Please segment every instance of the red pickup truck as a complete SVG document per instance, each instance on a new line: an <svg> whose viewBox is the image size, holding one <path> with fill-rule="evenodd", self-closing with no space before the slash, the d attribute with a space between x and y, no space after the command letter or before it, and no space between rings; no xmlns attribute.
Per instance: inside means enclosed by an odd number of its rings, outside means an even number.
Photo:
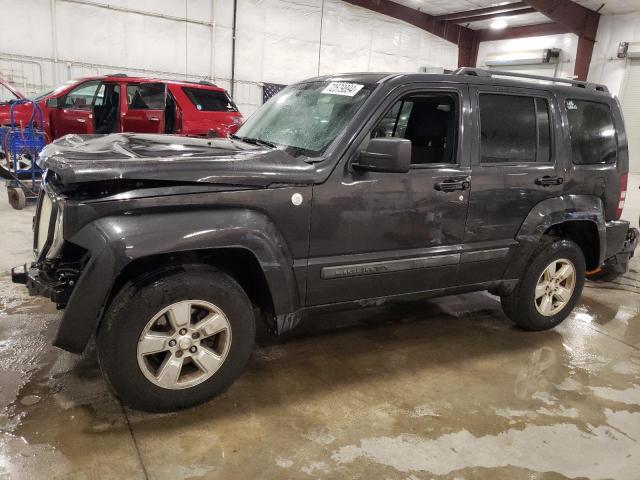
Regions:
<svg viewBox="0 0 640 480"><path fill-rule="evenodd" d="M44 111L44 128L51 141L66 134L104 134L122 132L167 133L191 136L203 136L226 137L235 132L243 122L243 118L233 101L225 90L209 82L193 82L131 77L121 74L91 77L68 81L56 89L34 98ZM10 121L10 100L24 98L21 93L0 79L0 125L8 125ZM31 106L17 105L14 113L16 124L27 122L31 114Z"/></svg>

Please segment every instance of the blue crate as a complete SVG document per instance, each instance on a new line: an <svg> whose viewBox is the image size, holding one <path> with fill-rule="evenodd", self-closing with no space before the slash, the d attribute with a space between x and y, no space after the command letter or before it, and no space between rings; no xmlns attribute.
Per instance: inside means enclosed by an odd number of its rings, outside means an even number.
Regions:
<svg viewBox="0 0 640 480"><path fill-rule="evenodd" d="M46 144L46 138L45 133L28 126L28 128L11 130L6 133L4 141L6 152L13 163L13 173L17 175L27 173L31 173L32 169L39 175L41 171L36 162L39 153ZM18 161L22 157L28 157L31 161L31 168L21 168Z"/></svg>
<svg viewBox="0 0 640 480"><path fill-rule="evenodd" d="M41 175L41 170L37 165L36 161L39 153L46 144L46 133L36 127L36 116L38 116L40 128L44 125L43 120L43 113L37 103L28 100L11 101L10 116L11 123L9 127L0 127L0 140L2 143L2 149L12 164L11 173L17 177L29 175L34 183ZM32 107L32 113L30 118L25 127L16 126L15 122L14 113L15 106L20 104L30 104ZM28 158L30 164L28 168L22 168L19 161L24 158Z"/></svg>

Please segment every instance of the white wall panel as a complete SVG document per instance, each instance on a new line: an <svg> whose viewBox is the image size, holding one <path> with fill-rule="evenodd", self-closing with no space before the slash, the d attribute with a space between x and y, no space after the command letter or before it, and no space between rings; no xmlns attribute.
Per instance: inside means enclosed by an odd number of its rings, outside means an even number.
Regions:
<svg viewBox="0 0 640 480"><path fill-rule="evenodd" d="M75 77L118 72L139 75L194 79L211 78L223 87L230 88L233 0L54 0L55 18L51 16L52 0L0 0L0 73L11 78L28 93ZM420 66L454 68L457 60L457 47L410 25L337 0L238 0L235 83L234 99L244 114L250 114L262 103L261 82L289 84L319 74L354 71L417 71ZM25 36L25 25L38 34ZM52 60L57 49L58 64Z"/></svg>
<svg viewBox="0 0 640 480"><path fill-rule="evenodd" d="M578 37L575 34L563 34L553 35L515 39L481 42L479 48L477 66L483 68L485 65L484 60L488 55L498 53L507 53L517 51L524 51L551 48L557 48L561 49L561 53L560 62L555 70L552 68L549 74L567 78L573 78L577 48ZM500 69L509 70L508 66ZM522 71L518 66L515 70Z"/></svg>
<svg viewBox="0 0 640 480"><path fill-rule="evenodd" d="M0 0L0 52L48 57L53 55L51 40L51 25L50 2L46 0Z"/></svg>
<svg viewBox="0 0 640 480"><path fill-rule="evenodd" d="M624 59L617 59L617 50L620 42L640 42L640 12L621 15L605 15L601 17L588 77L590 81L606 84L613 93L619 95L623 88L626 75L630 64Z"/></svg>

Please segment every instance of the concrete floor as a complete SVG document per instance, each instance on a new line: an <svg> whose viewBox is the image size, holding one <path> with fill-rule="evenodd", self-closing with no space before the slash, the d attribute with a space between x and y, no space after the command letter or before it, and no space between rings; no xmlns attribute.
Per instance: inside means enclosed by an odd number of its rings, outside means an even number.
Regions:
<svg viewBox="0 0 640 480"><path fill-rule="evenodd" d="M549 332L527 333L514 328L504 316L496 298L482 292L391 308L376 308L317 318L305 332L288 339L260 338L247 371L224 395L192 410L172 414L148 415L126 410L108 390L100 374L93 350L77 357L49 346L60 315L47 301L27 297L24 289L11 285L6 269L29 258L33 207L19 212L8 208L5 191L0 188L0 216L3 230L0 257L0 477L34 479L68 478L235 479L271 478L454 479L639 479L640 458L640 261L634 260L631 272L612 284L589 284L577 309L561 326ZM638 176L632 178L626 214L638 221Z"/></svg>

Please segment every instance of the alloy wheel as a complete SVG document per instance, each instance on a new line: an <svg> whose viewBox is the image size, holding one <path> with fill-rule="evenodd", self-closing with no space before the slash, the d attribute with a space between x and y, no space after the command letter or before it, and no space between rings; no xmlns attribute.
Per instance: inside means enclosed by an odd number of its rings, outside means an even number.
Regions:
<svg viewBox="0 0 640 480"><path fill-rule="evenodd" d="M231 343L231 327L228 319L222 310L214 304L201 300L184 300L165 307L148 322L140 336L137 349L137 358L139 367L147 379L157 386L168 389L183 389L193 387L206 381L218 371L226 359Z"/></svg>
<svg viewBox="0 0 640 480"><path fill-rule="evenodd" d="M576 271L572 262L566 259L558 259L551 262L545 269L540 276L536 285L535 292L535 303L537 311L544 316L554 316L564 308L570 301L576 284Z"/></svg>

